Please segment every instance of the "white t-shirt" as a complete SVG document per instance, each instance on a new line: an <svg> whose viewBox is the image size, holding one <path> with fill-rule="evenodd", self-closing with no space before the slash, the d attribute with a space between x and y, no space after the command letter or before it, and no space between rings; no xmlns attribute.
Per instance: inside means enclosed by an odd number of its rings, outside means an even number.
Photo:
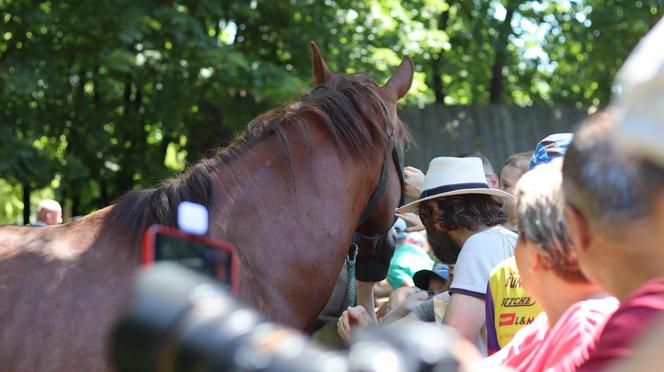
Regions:
<svg viewBox="0 0 664 372"><path fill-rule="evenodd" d="M475 234L466 240L459 254L453 273L453 280L449 290L451 294L462 294L484 299L491 271L497 265L504 260L514 255L514 250L518 235L502 226L495 226L484 231ZM476 343L483 355L487 355L486 338L486 323L480 332L480 336Z"/></svg>
<svg viewBox="0 0 664 372"><path fill-rule="evenodd" d="M454 268L453 279L450 289L450 293L459 293L469 295L483 299L486 293L487 285L492 269L502 261L514 255L514 250L518 236L513 232L501 226L495 226L491 228L473 235L466 240L461 250Z"/></svg>

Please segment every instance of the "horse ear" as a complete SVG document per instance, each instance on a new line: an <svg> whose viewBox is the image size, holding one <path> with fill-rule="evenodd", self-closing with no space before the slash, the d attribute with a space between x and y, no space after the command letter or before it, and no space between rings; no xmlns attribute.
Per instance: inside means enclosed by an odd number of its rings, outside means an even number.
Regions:
<svg viewBox="0 0 664 372"><path fill-rule="evenodd" d="M411 86L413 77L414 69L413 63L409 57L405 56L398 68L383 87L391 97L393 97L395 101L404 97L407 93Z"/></svg>
<svg viewBox="0 0 664 372"><path fill-rule="evenodd" d="M311 44L313 65L313 72L316 85L320 85L328 81L333 78L333 75L326 63L322 58L320 54L320 51L315 42L311 41L310 44Z"/></svg>

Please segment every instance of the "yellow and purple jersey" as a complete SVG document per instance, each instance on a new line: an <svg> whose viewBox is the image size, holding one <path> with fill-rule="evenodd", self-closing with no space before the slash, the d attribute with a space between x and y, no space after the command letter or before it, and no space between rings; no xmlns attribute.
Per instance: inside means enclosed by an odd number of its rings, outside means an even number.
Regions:
<svg viewBox="0 0 664 372"><path fill-rule="evenodd" d="M526 292L521 284L521 279L513 256L499 263L491 272L486 295L486 315L488 351L490 355L505 346L519 329L531 323L542 310Z"/></svg>

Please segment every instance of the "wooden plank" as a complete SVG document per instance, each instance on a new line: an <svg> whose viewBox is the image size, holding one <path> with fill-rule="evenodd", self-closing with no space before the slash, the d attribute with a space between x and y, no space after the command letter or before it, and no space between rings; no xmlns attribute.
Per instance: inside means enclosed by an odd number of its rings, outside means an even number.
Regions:
<svg viewBox="0 0 664 372"><path fill-rule="evenodd" d="M519 107L512 105L488 105L454 106L430 105L420 109L405 110L401 112L401 117L410 127L417 146L412 148L406 155L406 164L415 166L425 171L430 160L437 156L454 156L465 152L482 151L490 159L496 172L499 172L505 160L509 155L519 152L533 150L537 142L549 134L563 132L572 132L576 126L586 115L586 110L573 107L557 106L553 107L543 106Z"/></svg>

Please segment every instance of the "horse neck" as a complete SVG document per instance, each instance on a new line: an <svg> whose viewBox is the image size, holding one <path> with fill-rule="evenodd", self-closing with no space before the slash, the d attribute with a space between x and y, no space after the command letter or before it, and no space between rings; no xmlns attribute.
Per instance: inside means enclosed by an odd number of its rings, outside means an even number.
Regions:
<svg viewBox="0 0 664 372"><path fill-rule="evenodd" d="M328 133L310 125L308 145L298 130L288 131L290 167L286 155L280 150L275 136L267 137L242 155L216 171L213 177L215 185L211 202L211 236L235 243L241 259L241 275L240 290L242 298L273 317L296 327L304 328L314 320L328 299L341 268L355 229L355 225L377 181L377 165L371 167L372 161L340 157L338 148Z"/></svg>

